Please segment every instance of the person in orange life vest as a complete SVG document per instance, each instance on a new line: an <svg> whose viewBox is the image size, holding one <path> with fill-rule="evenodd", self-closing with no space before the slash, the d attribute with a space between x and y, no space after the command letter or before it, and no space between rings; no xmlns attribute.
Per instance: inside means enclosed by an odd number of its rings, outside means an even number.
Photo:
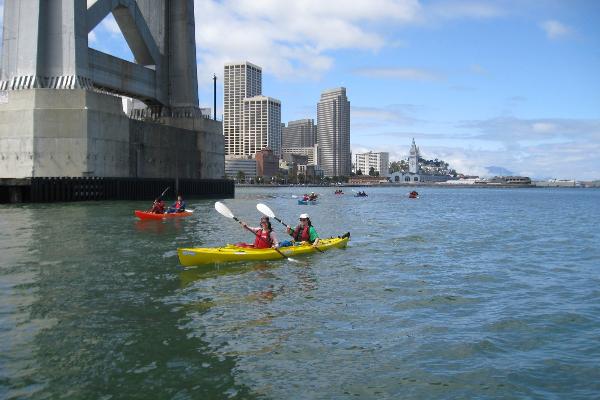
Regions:
<svg viewBox="0 0 600 400"><path fill-rule="evenodd" d="M151 213L162 214L165 212L165 205L161 198L157 198L154 202L150 211Z"/></svg>
<svg viewBox="0 0 600 400"><path fill-rule="evenodd" d="M319 238L317 233L315 229L312 225L309 215L304 213L299 216L300 224L293 230L289 225L287 228L287 233L292 237L295 242L307 242L313 245L313 246L317 246L319 242Z"/></svg>
<svg viewBox="0 0 600 400"><path fill-rule="evenodd" d="M248 226L245 222L242 222L242 226L250 230L255 233L255 240L253 244L238 243L237 245L240 247L267 248L274 248L279 246L279 243L274 233L268 216L263 216L260 220L260 227L252 227Z"/></svg>
<svg viewBox="0 0 600 400"><path fill-rule="evenodd" d="M186 205L184 200L183 202L182 196L178 194L177 201L170 206L167 212L170 213L175 213L184 212Z"/></svg>

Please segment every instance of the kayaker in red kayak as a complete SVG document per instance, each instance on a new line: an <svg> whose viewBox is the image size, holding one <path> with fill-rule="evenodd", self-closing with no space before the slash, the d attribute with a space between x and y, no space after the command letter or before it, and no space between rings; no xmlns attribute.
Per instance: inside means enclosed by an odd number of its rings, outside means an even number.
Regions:
<svg viewBox="0 0 600 400"><path fill-rule="evenodd" d="M237 243L236 246L241 247L264 248L275 248L279 246L279 243L274 233L268 216L263 216L260 220L260 227L252 227L248 226L245 222L241 222L242 226L254 232L256 236L253 244L243 243Z"/></svg>
<svg viewBox="0 0 600 400"><path fill-rule="evenodd" d="M315 229L312 225L309 215L304 213L299 216L300 224L293 230L289 225L287 228L287 233L292 237L295 242L307 242L313 245L313 246L317 246L319 242L319 238L317 233Z"/></svg>
<svg viewBox="0 0 600 400"><path fill-rule="evenodd" d="M161 198L157 198L154 202L150 211L152 213L159 214L161 214L165 213L165 205Z"/></svg>
<svg viewBox="0 0 600 400"><path fill-rule="evenodd" d="M177 201L170 206L167 212L170 213L177 213L184 212L185 210L186 204L183 200L181 195L179 195L178 194Z"/></svg>

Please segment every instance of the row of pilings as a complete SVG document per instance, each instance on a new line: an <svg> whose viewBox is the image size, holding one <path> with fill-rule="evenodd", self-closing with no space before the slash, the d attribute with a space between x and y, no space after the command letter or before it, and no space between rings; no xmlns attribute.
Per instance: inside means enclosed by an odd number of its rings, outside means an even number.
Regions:
<svg viewBox="0 0 600 400"><path fill-rule="evenodd" d="M38 177L40 178L8 179L0 180L0 203L40 203L108 200L151 200L156 198L168 188L165 197L174 198L179 192L186 198L234 198L234 181L224 179L174 179L152 178L118 178L96 177Z"/></svg>

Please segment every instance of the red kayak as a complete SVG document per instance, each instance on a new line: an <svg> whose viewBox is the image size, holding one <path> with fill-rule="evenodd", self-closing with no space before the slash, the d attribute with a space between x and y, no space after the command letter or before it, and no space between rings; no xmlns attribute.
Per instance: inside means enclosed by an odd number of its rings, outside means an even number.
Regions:
<svg viewBox="0 0 600 400"><path fill-rule="evenodd" d="M135 216L143 220L159 220L171 218L175 218L186 217L192 215L194 211L188 210L184 212L174 213L168 213L158 214L145 211L135 210Z"/></svg>

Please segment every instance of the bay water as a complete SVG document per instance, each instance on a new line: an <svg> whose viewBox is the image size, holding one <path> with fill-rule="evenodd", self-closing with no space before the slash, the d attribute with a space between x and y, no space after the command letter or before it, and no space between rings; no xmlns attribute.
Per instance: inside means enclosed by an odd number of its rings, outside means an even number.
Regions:
<svg viewBox="0 0 600 400"><path fill-rule="evenodd" d="M479 398L600 399L600 190L587 189L418 188L420 199L407 199L408 188L367 188L367 198L356 198L348 187L344 196L334 196L334 188L236 188L236 198L224 201L237 216L254 227L260 222L256 203L267 203L284 222L296 225L299 213L308 212L321 238L351 232L349 247L287 261L255 262L192 268L181 268L176 255L177 247L206 247L253 240L237 223L216 213L213 200L188 200L195 213L189 218L164 221L138 221L132 211L150 207L143 202L104 202L14 205L0 205L0 399L80 398L85 399L155 398L160 399L432 399ZM320 193L319 205L300 206L295 198L310 189ZM280 240L285 239L283 227L272 221Z"/></svg>

